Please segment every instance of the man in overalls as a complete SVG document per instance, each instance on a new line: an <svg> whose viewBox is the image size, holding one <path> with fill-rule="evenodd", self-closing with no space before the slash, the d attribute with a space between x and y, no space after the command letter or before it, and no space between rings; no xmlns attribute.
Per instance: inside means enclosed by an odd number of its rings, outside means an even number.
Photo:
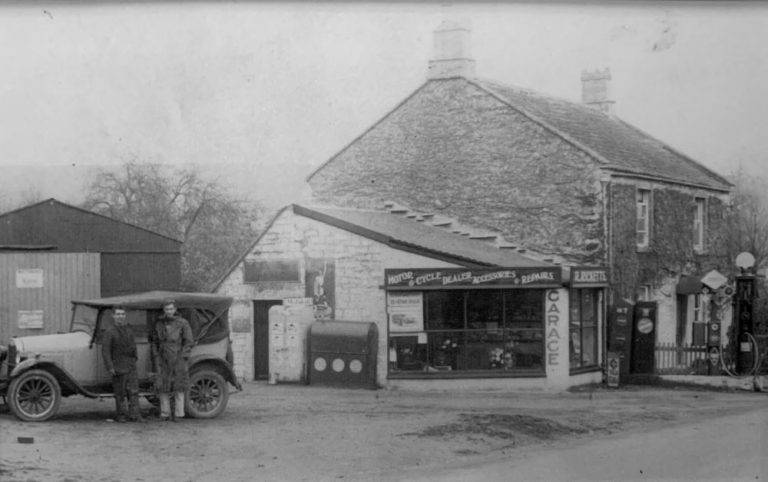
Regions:
<svg viewBox="0 0 768 482"><path fill-rule="evenodd" d="M177 314L175 300L165 300L163 304L163 314L154 327L151 346L154 365L157 371L156 386L160 401L160 419L176 421L184 417L184 395L189 383L187 362L193 345L192 332L188 321ZM173 392L175 405L173 413L170 408L170 396Z"/></svg>
<svg viewBox="0 0 768 482"><path fill-rule="evenodd" d="M138 396L139 391L136 365L137 359L137 348L133 333L126 320L126 310L120 306L113 309L114 328L105 332L102 348L102 352L106 368L111 375L116 405L116 422L127 422L123 401L127 398L129 414L127 418L133 421L144 421L140 414Z"/></svg>

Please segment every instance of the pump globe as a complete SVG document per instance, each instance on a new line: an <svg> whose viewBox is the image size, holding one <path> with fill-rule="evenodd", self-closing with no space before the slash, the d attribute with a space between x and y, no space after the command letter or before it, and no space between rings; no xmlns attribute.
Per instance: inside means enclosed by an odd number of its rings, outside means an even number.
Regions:
<svg viewBox="0 0 768 482"><path fill-rule="evenodd" d="M748 269L754 266L755 262L755 258L751 253L747 252L742 252L736 256L735 262L736 266L744 270Z"/></svg>

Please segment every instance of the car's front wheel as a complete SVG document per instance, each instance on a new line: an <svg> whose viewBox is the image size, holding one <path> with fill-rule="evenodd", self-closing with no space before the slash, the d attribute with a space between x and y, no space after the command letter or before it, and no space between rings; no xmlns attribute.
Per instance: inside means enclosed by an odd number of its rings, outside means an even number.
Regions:
<svg viewBox="0 0 768 482"><path fill-rule="evenodd" d="M55 415L61 401L61 388L55 377L45 370L34 369L25 372L12 380L9 386L7 397L9 406L13 414L21 420L31 422L45 421Z"/></svg>
<svg viewBox="0 0 768 482"><path fill-rule="evenodd" d="M187 394L186 401L186 413L195 418L215 418L225 410L229 396L227 383L221 374L220 374L212 367L205 365L198 368L193 368L190 375L190 387Z"/></svg>

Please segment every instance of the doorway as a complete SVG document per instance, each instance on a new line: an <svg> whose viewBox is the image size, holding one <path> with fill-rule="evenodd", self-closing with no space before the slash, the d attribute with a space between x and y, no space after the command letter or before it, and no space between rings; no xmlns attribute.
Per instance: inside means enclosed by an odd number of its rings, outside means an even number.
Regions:
<svg viewBox="0 0 768 482"><path fill-rule="evenodd" d="M253 336L254 348L254 380L261 380L267 379L269 375L269 309L273 306L278 305L282 305L282 300L253 300L254 324Z"/></svg>
<svg viewBox="0 0 768 482"><path fill-rule="evenodd" d="M657 319L657 306L656 302L644 302L638 301L635 307L634 324L632 334L631 373L636 374L653 374L655 369L655 350Z"/></svg>

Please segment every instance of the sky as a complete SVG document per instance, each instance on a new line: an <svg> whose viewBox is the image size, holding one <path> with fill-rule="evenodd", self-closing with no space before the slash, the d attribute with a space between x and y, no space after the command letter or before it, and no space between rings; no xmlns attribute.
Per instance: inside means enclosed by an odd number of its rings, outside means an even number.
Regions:
<svg viewBox="0 0 768 482"><path fill-rule="evenodd" d="M432 53L432 31L444 20L458 21L470 27L477 76L580 102L580 73L585 69L610 68L615 114L723 175L740 167L759 177L768 174L768 5L762 2L600 3L358 3L82 3L0 3L0 204L11 200L55 197L65 202L80 203L86 183L96 169L113 167L130 160L195 166L239 193L276 207L306 196L303 179L425 82L427 65Z"/></svg>

